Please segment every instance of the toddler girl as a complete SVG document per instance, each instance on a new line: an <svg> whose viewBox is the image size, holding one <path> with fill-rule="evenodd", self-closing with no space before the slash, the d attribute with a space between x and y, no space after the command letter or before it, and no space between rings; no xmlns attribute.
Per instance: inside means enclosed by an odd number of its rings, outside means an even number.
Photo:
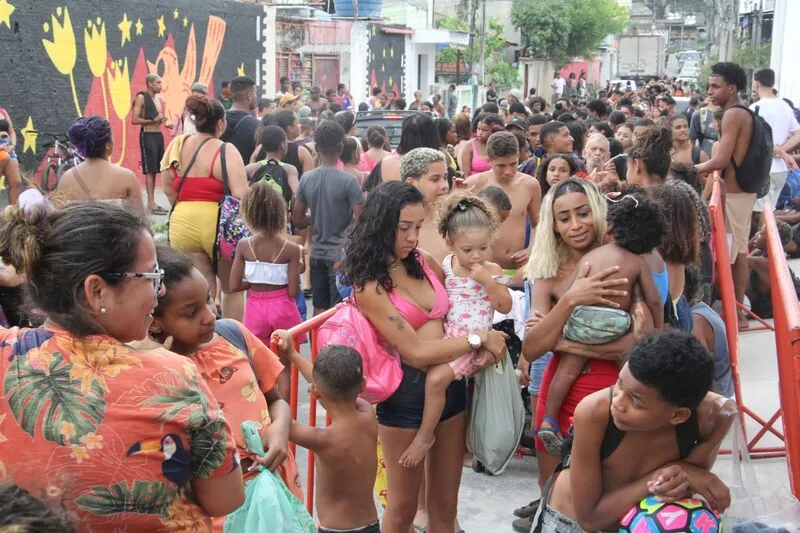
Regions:
<svg viewBox="0 0 800 533"><path fill-rule="evenodd" d="M248 290L243 325L265 344L269 344L272 331L279 329L290 329L302 321L295 301L300 289L300 276L304 269L301 247L286 237L286 201L268 182L262 181L253 185L243 199L240 211L253 235L238 242L231 271L230 292ZM290 376L288 367L279 380L281 391L288 394Z"/></svg>
<svg viewBox="0 0 800 533"><path fill-rule="evenodd" d="M494 310L507 314L512 308L512 298L507 287L497 282L494 278L503 276L503 270L499 265L490 262L492 251L492 238L499 225L496 213L483 199L461 192L454 192L442 201L439 210L439 232L445 238L448 248L455 253L444 258L445 287L448 294L450 306L444 325L446 337L453 338L466 335L474 331L491 329ZM480 368L476 363L477 354L470 352L447 364L435 365L427 370L424 409L421 425L414 439L400 459L400 463L409 468L419 465L434 442L434 432L444 410L446 389L454 379L462 379L476 373Z"/></svg>
<svg viewBox="0 0 800 533"><path fill-rule="evenodd" d="M664 321L662 300L648 264L643 254L648 254L660 244L666 229L665 219L659 206L653 202L642 192L636 191L611 201L607 217L610 242L593 250L585 255L582 262L590 265L590 272L599 272L614 266L619 266L620 270L605 279L627 279L627 284L614 288L626 292L626 296L608 296L609 306L575 306L562 331L568 340L588 345L606 344L615 341L627 334L631 325L630 309L635 288L638 284L653 318L655 329L662 329ZM559 454L563 438L557 420L561 406L573 384L583 370L586 358L566 353L560 353L559 365L550 387L543 421L537 435L550 453Z"/></svg>

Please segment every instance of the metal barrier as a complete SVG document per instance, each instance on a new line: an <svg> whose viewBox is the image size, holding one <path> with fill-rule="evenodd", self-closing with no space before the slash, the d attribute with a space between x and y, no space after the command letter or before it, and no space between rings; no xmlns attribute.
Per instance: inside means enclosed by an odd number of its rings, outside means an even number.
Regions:
<svg viewBox="0 0 800 533"><path fill-rule="evenodd" d="M770 283L774 316L774 325L778 364L782 420L785 434L786 454L791 490L796 497L800 497L800 465L798 461L800 450L800 386L797 381L800 375L800 307L778 232L772 209L767 208L765 212L767 232L767 248L769 260Z"/></svg>
<svg viewBox="0 0 800 533"><path fill-rule="evenodd" d="M319 350L317 345L316 334L318 328L336 312L336 308L332 308L290 329L289 332L294 340L295 348L299 350L299 339L308 333L311 350L311 363L315 360ZM305 505L313 517L315 474L315 458L313 452L309 450L308 455ZM299 392L299 373L296 366L292 366L291 373L290 407L293 420L297 420ZM317 401L314 397L309 397L309 416L308 425L316 428ZM270 347L274 354L278 352L277 341L272 341ZM290 441L289 446L292 453L296 457L296 445Z"/></svg>
<svg viewBox="0 0 800 533"><path fill-rule="evenodd" d="M746 438L747 434L745 422L747 415L760 425L760 429L748 443L748 450L753 457L783 457L786 453L786 446L774 447L757 447L758 443L768 431L785 442L784 435L773 427L782 413L780 409L773 414L769 420L765 420L744 404L739 371L739 339L737 302L735 297L726 230L724 223L722 197L719 183L714 183L709 208L715 244L717 276L723 308L723 316L726 326L732 376L735 393L735 397ZM776 230L767 223L768 229ZM771 261L776 260L770 252ZM783 257L782 247L779 255ZM774 218L770 225L774 226Z"/></svg>

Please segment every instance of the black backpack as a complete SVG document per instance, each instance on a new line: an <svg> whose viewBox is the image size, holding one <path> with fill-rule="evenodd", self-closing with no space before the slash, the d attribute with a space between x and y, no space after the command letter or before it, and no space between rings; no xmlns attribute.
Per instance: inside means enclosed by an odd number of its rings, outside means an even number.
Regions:
<svg viewBox="0 0 800 533"><path fill-rule="evenodd" d="M773 141L771 127L763 117L759 116L759 106L756 106L754 111L743 105L736 105L736 107L747 110L753 120L752 134L749 147L741 164L737 166L733 160L731 162L735 172L738 185L745 193L757 193L758 198L764 197L768 193L770 184L770 171L773 158Z"/></svg>
<svg viewBox="0 0 800 533"><path fill-rule="evenodd" d="M269 159L260 162L261 166L249 180L251 186L260 181L265 180L282 195L289 206L292 198L292 192L288 183L288 174L282 165L276 159Z"/></svg>

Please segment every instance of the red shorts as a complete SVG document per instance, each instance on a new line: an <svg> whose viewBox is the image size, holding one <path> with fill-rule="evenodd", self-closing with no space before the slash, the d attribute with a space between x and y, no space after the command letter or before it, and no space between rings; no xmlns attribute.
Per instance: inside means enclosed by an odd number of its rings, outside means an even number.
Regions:
<svg viewBox="0 0 800 533"><path fill-rule="evenodd" d="M620 368L616 363L603 360L590 360L590 369L588 373L580 375L578 379L574 382L562 405L558 415L558 423L562 433L566 433L570 426L570 420L574 415L575 409L581 400L591 394L615 384L618 378ZM535 416L535 427L539 428L544 417L549 389L556 372L561 357L555 352L550 360L543 376L542 383L537 401L537 406ZM537 451L546 452L546 449L538 437L535 441Z"/></svg>

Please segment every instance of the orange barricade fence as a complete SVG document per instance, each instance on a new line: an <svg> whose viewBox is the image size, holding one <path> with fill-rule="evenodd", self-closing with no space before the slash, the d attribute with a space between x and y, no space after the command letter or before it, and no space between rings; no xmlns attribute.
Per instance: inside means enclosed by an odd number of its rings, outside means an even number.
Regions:
<svg viewBox="0 0 800 533"><path fill-rule="evenodd" d="M766 219L771 293L774 313L774 326L778 361L780 396L782 411L782 419L785 435L787 464L792 492L796 497L800 497L800 412L800 386L797 381L800 376L800 303L797 298L772 210L767 208L765 212Z"/></svg>
<svg viewBox="0 0 800 533"><path fill-rule="evenodd" d="M760 426L759 430L747 444L748 450L753 457L781 457L785 455L786 447L758 447L758 443L768 431L785 442L784 435L773 427L781 414L781 410L776 411L769 420L765 420L747 406L744 402L741 385L739 367L739 339L737 302L735 296L726 229L724 223L722 197L719 183L714 183L713 190L709 206L715 250L716 275L723 307L723 316L726 326L732 377L734 385L735 397L746 438L746 416L750 417ZM776 255L783 256L782 252Z"/></svg>
<svg viewBox="0 0 800 533"><path fill-rule="evenodd" d="M299 339L308 334L311 350L311 362L315 360L319 350L317 343L317 329L337 311L335 307L302 323L288 330L295 342L295 347L299 350ZM315 474L315 460L313 452L309 450L308 455L305 505L313 517ZM297 420L298 412L299 384L299 373L296 366L292 366L291 375L290 405L293 420ZM309 413L308 426L316 427L317 403L315 397L309 397ZM289 446L292 453L296 458L296 445L290 441ZM273 341L270 347L273 352L278 353L277 342Z"/></svg>

